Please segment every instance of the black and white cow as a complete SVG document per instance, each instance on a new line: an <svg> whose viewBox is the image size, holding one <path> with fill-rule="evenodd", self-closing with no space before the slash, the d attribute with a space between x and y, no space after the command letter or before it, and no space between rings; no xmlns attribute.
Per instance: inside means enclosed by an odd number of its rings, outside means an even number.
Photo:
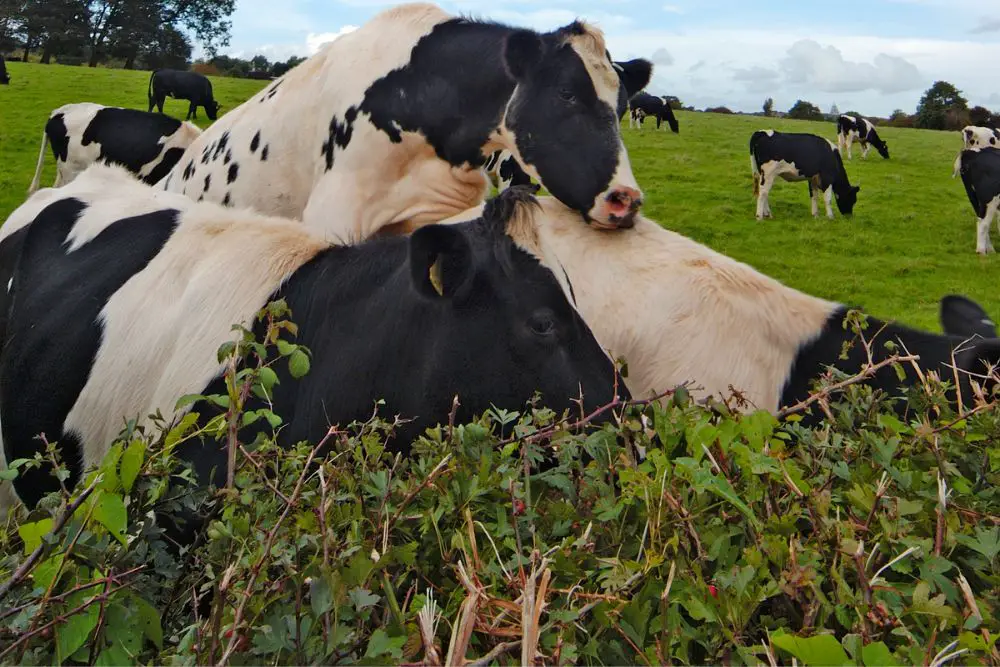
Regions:
<svg viewBox="0 0 1000 667"><path fill-rule="evenodd" d="M642 200L617 123L627 104L627 91L640 89L649 79L652 65L643 59L613 64L599 30L578 21L548 34L450 15L434 5L417 3L385 10L355 31L335 39L208 129L162 184L165 190L299 220L332 238L354 242L389 227L384 233L403 232L456 215L482 201L489 183L481 167L493 151L508 149L528 175L594 224L613 227L629 225Z"/></svg>
<svg viewBox="0 0 1000 667"><path fill-rule="evenodd" d="M959 295L947 295L940 300L940 319L943 331L947 334L969 338L975 336L986 339L998 337L997 325L979 304L966 297Z"/></svg>
<svg viewBox="0 0 1000 667"><path fill-rule="evenodd" d="M157 183L174 167L186 150L202 132L198 127L163 115L116 107L109 107L92 103L76 103L62 106L52 111L44 129L36 170L28 192L33 193L38 189L46 155L46 145L50 144L57 163L57 174L54 187L66 184L92 164L99 161L120 164L149 184Z"/></svg>
<svg viewBox="0 0 1000 667"><path fill-rule="evenodd" d="M0 55L0 84L5 85L10 84L10 77L7 71L5 62L2 55Z"/></svg>
<svg viewBox="0 0 1000 667"><path fill-rule="evenodd" d="M778 177L788 181L808 181L813 216L818 216L818 193L823 192L827 218L834 218L830 200L836 198L838 208L843 215L848 216L852 214L860 187L850 185L840 153L836 145L821 137L810 134L782 133L769 130L753 132L750 142L751 163L754 180L754 194L757 199L756 216L758 220L772 216L767 195Z"/></svg>
<svg viewBox="0 0 1000 667"><path fill-rule="evenodd" d="M210 120L216 120L221 106L214 98L212 84L206 76L196 72L167 69L158 69L151 74L148 89L148 111L152 113L154 105L162 115L166 96L172 97L176 99L184 99L189 101L189 108L185 120L197 118L197 107L202 106Z"/></svg>
<svg viewBox="0 0 1000 667"><path fill-rule="evenodd" d="M852 147L854 142L860 142L863 149L862 158L866 160L870 147L874 147L885 160L890 158L887 144L879 136L873 123L867 119L859 116L844 115L839 116L837 126L838 147L842 153L846 150L847 158L852 160Z"/></svg>
<svg viewBox="0 0 1000 667"><path fill-rule="evenodd" d="M1000 149L988 147L962 151L958 159L960 172L968 197L977 217L977 237L976 252L984 255L995 251L990 236L991 224L1000 207ZM1000 217L996 221L1000 230Z"/></svg>
<svg viewBox="0 0 1000 667"><path fill-rule="evenodd" d="M143 421L153 412L174 416L177 397L190 393L226 393L216 349L233 337L232 323L252 324L255 313L274 297L285 299L300 330L295 341L311 351L312 371L299 381L289 376L284 364L275 365L279 380L269 401L284 421L278 442L319 441L331 425L369 418L376 400L385 399L387 412L416 420L398 429L390 446L405 453L412 438L447 418L457 394L463 421L492 407L521 410L537 391L554 410L570 409L581 396L586 411L614 401L618 378L612 361L571 304L565 274L551 270L537 240L538 232L517 188L488 203L480 219L455 225L430 225L406 237L390 237L355 246L332 246L299 223L152 191L115 166L94 165L66 188L40 191L12 214L0 231L5 303L0 364L0 416L5 461L32 456L40 449L39 432L60 443L74 482L85 468L98 462L127 419ZM214 442L189 444L177 453L194 464L201 480L225 481L225 451ZM47 470L22 470L14 487L29 508L60 483ZM208 405L192 406L206 420L214 414Z"/></svg>
<svg viewBox="0 0 1000 667"><path fill-rule="evenodd" d="M1000 130L992 128L979 126L967 126L962 129L963 145L963 150L973 150L985 147L1000 148ZM961 152L954 163L953 178L959 174L961 166Z"/></svg>
<svg viewBox="0 0 1000 667"><path fill-rule="evenodd" d="M631 127L641 128L646 117L655 117L657 130L661 127L661 122L666 121L672 132L679 133L679 124L670 105L667 97L659 97L643 92L639 92L630 99L629 103L630 111L629 118Z"/></svg>
<svg viewBox="0 0 1000 667"><path fill-rule="evenodd" d="M579 224L577 216L553 198L540 198L540 208L532 211L542 244L565 270L573 287L577 307L599 340L615 358L624 358L630 370L625 382L634 397L643 398L688 382L695 397L729 397L731 386L748 398L747 410L764 409L775 412L807 397L810 385L830 364L850 374L861 370L866 361L863 345L857 344L841 359L844 343L854 335L843 327L848 307L797 291L753 269L639 215L634 228L610 234ZM876 343L871 346L876 362L890 354L881 342L892 340L903 342L903 349L920 357L919 367L954 382L953 351L964 399L971 400L970 379L984 380L989 366L1000 362L1000 339L964 341L973 322L950 323L959 335L943 335L917 330L869 317L866 335ZM895 396L917 381L913 369L908 366L902 382L888 366L874 377L871 384Z"/></svg>

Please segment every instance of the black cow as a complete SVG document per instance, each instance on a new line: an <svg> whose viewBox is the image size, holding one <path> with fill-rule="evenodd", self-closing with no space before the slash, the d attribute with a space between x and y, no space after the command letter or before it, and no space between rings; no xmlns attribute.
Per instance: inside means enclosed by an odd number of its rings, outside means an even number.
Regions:
<svg viewBox="0 0 1000 667"><path fill-rule="evenodd" d="M36 170L28 194L38 190L46 153L46 145L50 143L57 162L57 174L54 187L67 184L92 164L99 161L120 164L149 184L156 183L172 169L187 149L202 132L199 128L188 122L184 122L159 114L89 103L76 103L62 106L52 111L44 129Z"/></svg>
<svg viewBox="0 0 1000 667"><path fill-rule="evenodd" d="M5 85L10 84L10 77L6 69L5 62L1 54L0 56L0 84Z"/></svg>
<svg viewBox="0 0 1000 667"><path fill-rule="evenodd" d="M198 106L202 106L210 120L216 120L218 111L222 106L214 100L212 85L209 79L203 75L196 72L174 70L170 69L157 69L151 75L148 88L149 113L156 106L162 115L165 98L169 96L178 99L184 99L190 102L186 120L197 117L196 111Z"/></svg>
<svg viewBox="0 0 1000 667"><path fill-rule="evenodd" d="M960 295L948 295L940 300L940 319L943 331L948 335L970 338L976 336L986 339L998 337L997 325L980 305L968 298Z"/></svg>
<svg viewBox="0 0 1000 667"><path fill-rule="evenodd" d="M753 132L750 142L751 163L754 180L754 194L757 199L756 218L772 217L767 195L778 176L787 181L808 181L813 217L818 215L817 193L823 192L827 217L833 219L831 200L835 196L838 208L843 215L851 216L861 187L850 185L840 153L836 146L824 138L810 134L783 133L769 130Z"/></svg>
<svg viewBox="0 0 1000 667"><path fill-rule="evenodd" d="M679 133L679 124L670 105L667 97L657 97L645 92L639 92L629 100L630 114L630 127L636 127L641 128L646 116L655 117L657 130L661 127L661 122L666 121L672 132Z"/></svg>
<svg viewBox="0 0 1000 667"><path fill-rule="evenodd" d="M272 80L276 78L266 71L257 70L253 70L247 74L247 78L253 80Z"/></svg>
<svg viewBox="0 0 1000 667"><path fill-rule="evenodd" d="M871 146L874 146L881 156L885 159L889 159L889 152L887 144L879 136L873 123L867 119L859 116L844 115L839 116L837 123L838 133L838 147L842 153L846 147L847 158L852 160L852 147L854 142L860 142L863 149L863 158L867 160L867 155Z"/></svg>
<svg viewBox="0 0 1000 667"><path fill-rule="evenodd" d="M991 254L994 250L990 237L990 226L1000 207L1000 149L988 147L971 150L963 150L958 159L961 175L968 197L977 217L977 243L976 252L980 254ZM1000 218L998 218L998 228L1000 228Z"/></svg>
<svg viewBox="0 0 1000 667"><path fill-rule="evenodd" d="M0 230L0 279L9 280L3 350L0 354L0 418L6 461L33 456L40 449L39 432L62 445L73 483L101 458L127 418L143 420L152 412L173 415L176 398L187 393L226 393L215 350L232 337L231 323L248 322L272 297L285 299L299 328L296 342L310 348L312 372L296 381L280 363L270 403L284 421L279 444L321 440L330 426L370 417L376 399L385 399L388 413L414 419L397 430L389 446L405 454L413 437L448 417L457 394L461 421L495 407L517 411L539 391L545 404L559 411L571 409L580 396L587 411L613 401L617 378L613 363L569 301L570 288L561 269L548 269L529 207L538 205L519 187L488 203L479 219L464 223L426 226L408 237L390 237L355 246L332 246L298 223L194 202L183 196L151 191L119 168L96 164L65 189L41 191L16 211ZM180 458L193 463L202 483L225 481L225 451L215 442L192 442L178 449ZM14 489L29 507L60 484L48 470L21 470ZM193 408L206 421L216 411L198 403ZM245 433L251 441L256 424Z"/></svg>

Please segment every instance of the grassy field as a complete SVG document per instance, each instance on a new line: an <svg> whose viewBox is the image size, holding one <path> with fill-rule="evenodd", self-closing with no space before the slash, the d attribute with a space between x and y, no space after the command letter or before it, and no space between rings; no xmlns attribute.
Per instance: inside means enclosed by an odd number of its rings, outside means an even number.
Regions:
<svg viewBox="0 0 1000 667"><path fill-rule="evenodd" d="M643 131L623 129L635 172L646 193L646 214L663 224L811 294L865 307L872 314L936 330L938 298L947 293L963 293L981 302L993 316L1000 317L1000 258L975 255L975 220L960 181L949 178L960 141L959 134L885 128L879 132L889 143L892 159L884 162L873 150L867 162L856 157L847 167L852 183L863 186L853 219L811 218L806 184L778 183L770 194L775 220L755 221L747 144L752 131L760 129L813 132L834 139L834 124L681 112L681 135L654 131L650 120ZM22 202L32 176L44 123L50 110L68 102L88 101L146 109L147 72L27 64L7 63L13 84L0 88L0 219ZM261 88L266 82L220 78L212 80L217 98L228 111ZM177 118L185 115L188 102L168 100L166 111ZM55 169L49 156L44 183L51 183ZM198 123L207 125L201 110Z"/></svg>

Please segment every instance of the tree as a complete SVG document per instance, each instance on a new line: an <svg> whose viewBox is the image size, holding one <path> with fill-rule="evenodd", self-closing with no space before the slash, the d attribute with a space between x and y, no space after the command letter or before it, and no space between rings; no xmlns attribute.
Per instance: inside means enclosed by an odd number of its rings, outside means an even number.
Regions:
<svg viewBox="0 0 1000 667"><path fill-rule="evenodd" d="M795 104L792 106L787 115L788 118L807 120L824 120L824 116L821 110L815 105L809 102L802 100L797 100Z"/></svg>
<svg viewBox="0 0 1000 667"><path fill-rule="evenodd" d="M993 119L993 114L987 108L980 106L976 106L969 110L969 120L972 125L983 126L989 126Z"/></svg>
<svg viewBox="0 0 1000 667"><path fill-rule="evenodd" d="M763 112L766 117L770 117L774 116L774 101L772 97L768 97L763 104Z"/></svg>
<svg viewBox="0 0 1000 667"><path fill-rule="evenodd" d="M961 122L963 116L967 118L968 102L954 85L944 81L936 81L924 94L917 107L917 126L926 129L956 129L948 126Z"/></svg>
<svg viewBox="0 0 1000 667"><path fill-rule="evenodd" d="M833 104L830 109L829 114L829 115L835 117L833 118L837 118L839 117L841 113L839 109L837 104Z"/></svg>
<svg viewBox="0 0 1000 667"><path fill-rule="evenodd" d="M251 69L253 71L269 71L271 66L269 60L265 56L258 54L253 57L250 61Z"/></svg>
<svg viewBox="0 0 1000 667"><path fill-rule="evenodd" d="M282 76L289 70L305 60L305 58L295 56L291 56L285 63L276 62L272 64L271 71L271 75L277 77Z"/></svg>

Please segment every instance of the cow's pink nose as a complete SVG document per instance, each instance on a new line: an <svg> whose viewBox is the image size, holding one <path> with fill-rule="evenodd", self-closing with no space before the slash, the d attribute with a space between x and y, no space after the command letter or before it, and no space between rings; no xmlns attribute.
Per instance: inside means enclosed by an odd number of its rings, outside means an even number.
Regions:
<svg viewBox="0 0 1000 667"><path fill-rule="evenodd" d="M634 224L634 217L642 204L642 193L634 188L623 186L610 191L605 198L605 210L608 221L622 228L631 228Z"/></svg>

